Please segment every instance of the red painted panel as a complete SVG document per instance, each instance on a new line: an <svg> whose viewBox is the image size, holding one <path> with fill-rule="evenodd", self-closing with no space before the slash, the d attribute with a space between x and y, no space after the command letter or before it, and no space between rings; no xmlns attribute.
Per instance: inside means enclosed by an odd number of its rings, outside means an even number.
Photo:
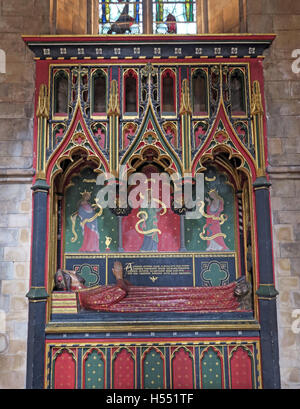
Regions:
<svg viewBox="0 0 300 409"><path fill-rule="evenodd" d="M230 361L231 381L232 389L252 389L253 386L252 381L252 362L251 358L246 350L239 346L232 354Z"/></svg>
<svg viewBox="0 0 300 409"><path fill-rule="evenodd" d="M113 388L118 389L134 389L135 385L135 363L132 355L125 347L121 351L116 353L115 360L113 357Z"/></svg>
<svg viewBox="0 0 300 409"><path fill-rule="evenodd" d="M172 363L172 384L173 389L193 389L194 385L193 378L193 359L191 355L188 351L183 348L178 349L173 356Z"/></svg>
<svg viewBox="0 0 300 409"><path fill-rule="evenodd" d="M176 215L171 209L167 209L166 213L162 216L158 214L158 218L157 227L161 233L158 236L158 251L178 251L180 246L180 216ZM123 241L123 246L125 251L139 251L143 245L144 236L142 234L138 233L135 227L137 222L141 219L137 218L137 213L142 209L138 208L139 209L133 209L131 213L127 217L123 217L122 223Z"/></svg>
<svg viewBox="0 0 300 409"><path fill-rule="evenodd" d="M57 355L55 362L54 375L54 389L75 389L75 377L76 365L73 354L67 350L63 350L63 352Z"/></svg>

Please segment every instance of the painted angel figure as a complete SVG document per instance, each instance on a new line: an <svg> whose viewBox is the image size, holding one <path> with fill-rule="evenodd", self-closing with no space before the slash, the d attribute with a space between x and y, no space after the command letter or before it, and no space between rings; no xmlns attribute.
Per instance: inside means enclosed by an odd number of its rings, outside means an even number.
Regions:
<svg viewBox="0 0 300 409"><path fill-rule="evenodd" d="M158 227L158 221L159 215L162 215L166 213L165 205L159 200L154 198L153 200L159 203L163 207L151 207L151 198L150 191L148 191L147 195L144 199L140 210L137 215L139 220L136 224L136 231L144 236L143 243L139 251L158 251L159 236L158 236L161 232Z"/></svg>
<svg viewBox="0 0 300 409"><path fill-rule="evenodd" d="M90 204L91 194L90 192L85 191L81 193L82 197L81 201L79 203L78 210L75 214L71 216L73 228L72 229L74 236L72 240L74 243L77 239L77 235L75 231L75 221L77 216L79 217L83 235L83 241L79 252L100 252L99 245L99 237L100 237L98 229L97 217L102 214L102 208L95 204L93 205ZM95 207L98 207L98 211L95 210Z"/></svg>
<svg viewBox="0 0 300 409"><path fill-rule="evenodd" d="M215 189L208 191L208 197L204 198L207 203L206 213L203 210L204 204L202 201L202 206L200 206L200 212L206 219L206 223L203 228L203 230L200 234L200 238L207 241L207 251L228 251L229 249L225 243L224 238L226 238L226 234L222 233L221 226L227 219L227 216L222 213L224 210L224 200L218 193Z"/></svg>

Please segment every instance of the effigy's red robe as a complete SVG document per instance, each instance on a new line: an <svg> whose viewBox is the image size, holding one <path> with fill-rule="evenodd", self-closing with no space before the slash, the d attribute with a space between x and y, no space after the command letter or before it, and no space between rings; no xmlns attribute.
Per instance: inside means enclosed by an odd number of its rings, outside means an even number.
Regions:
<svg viewBox="0 0 300 409"><path fill-rule="evenodd" d="M219 312L234 311L238 310L239 304L234 292L237 283L232 283L228 285L216 287L157 287L135 286L124 286L120 285L98 286L85 289L78 291L78 298L81 307L88 310L131 313L142 312Z"/></svg>

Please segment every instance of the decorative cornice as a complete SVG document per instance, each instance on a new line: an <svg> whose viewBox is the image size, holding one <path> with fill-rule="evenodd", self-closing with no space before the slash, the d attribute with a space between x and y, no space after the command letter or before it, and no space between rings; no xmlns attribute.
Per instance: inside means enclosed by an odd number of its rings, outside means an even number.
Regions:
<svg viewBox="0 0 300 409"><path fill-rule="evenodd" d="M36 60L58 60L63 57L64 60L73 59L83 60L88 59L112 59L118 62L121 59L125 59L129 56L136 56L133 58L152 58L157 57L157 50L159 47L159 58L168 58L175 57L178 59L188 57L189 59L199 59L203 56L210 58L229 58L233 56L240 58L257 58L262 57L264 52L270 45L276 36L273 34L261 34L257 35L249 34L239 34L237 35L227 34L221 35L137 35L131 36L127 35L77 36L69 36L65 35L59 36L48 35L44 36L22 36L24 41L34 53ZM138 44L139 53L135 52Z"/></svg>

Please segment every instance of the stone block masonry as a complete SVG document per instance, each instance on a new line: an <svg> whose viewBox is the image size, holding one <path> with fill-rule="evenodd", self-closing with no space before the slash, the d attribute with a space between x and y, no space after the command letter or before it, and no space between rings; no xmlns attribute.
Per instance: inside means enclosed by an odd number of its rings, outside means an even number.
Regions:
<svg viewBox="0 0 300 409"><path fill-rule="evenodd" d="M66 33L87 34L87 1L81 1L17 0L0 0L0 49L5 53L5 70L0 68L0 315L3 326L9 338L8 350L0 354L0 389L24 389L26 384L26 365L28 308L26 294L29 290L30 266L31 228L32 194L31 188L33 174L33 131L35 76L35 68L32 52L24 45L21 35ZM52 6L57 3L55 12Z"/></svg>
<svg viewBox="0 0 300 409"><path fill-rule="evenodd" d="M0 47L5 53L6 59L5 72L0 71L0 295L1 327L5 332L9 340L8 348L0 356L0 389L24 389L26 382L26 367L28 304L26 296L29 285L30 269L31 223L32 192L31 188L33 172L32 166L33 160L33 142L34 90L35 72L33 56L22 40L21 35L28 33L32 34L37 33L42 34L49 33L49 1L23 0L12 0L8 1L0 0Z"/></svg>
<svg viewBox="0 0 300 409"><path fill-rule="evenodd" d="M268 122L267 126L269 171L272 183L271 192L271 202L273 225L274 253L276 283L279 294L277 302L278 312L281 382L281 388L300 388L300 349L299 334L295 334L292 326L294 318L292 316L294 310L300 307L300 236L299 232L300 220L300 147L299 143L300 123L300 74L293 73L292 66L294 61L292 54L294 49L300 49L300 5L299 1L283 0L249 0L247 4L247 22L248 32L274 32L278 35L266 57L264 65L266 106Z"/></svg>
<svg viewBox="0 0 300 409"><path fill-rule="evenodd" d="M0 212L1 216L0 233L0 246L1 250L0 255L0 308L5 327L5 332L9 340L9 345L5 353L0 354L0 389L7 388L24 388L25 384L26 358L27 320L28 320L27 305L27 299L25 296L29 289L30 257L30 246L31 236L30 232L31 222L31 198L32 194L30 184L2 184L0 186Z"/></svg>

